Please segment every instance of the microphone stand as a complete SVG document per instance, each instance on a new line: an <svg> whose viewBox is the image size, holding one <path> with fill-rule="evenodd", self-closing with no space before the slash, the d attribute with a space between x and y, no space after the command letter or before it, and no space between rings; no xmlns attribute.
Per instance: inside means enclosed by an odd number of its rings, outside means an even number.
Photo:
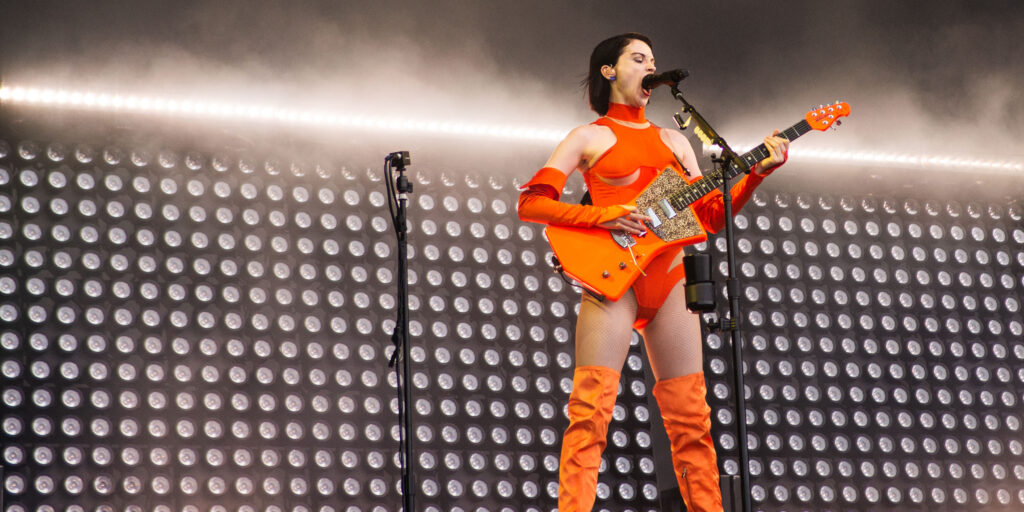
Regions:
<svg viewBox="0 0 1024 512"><path fill-rule="evenodd" d="M728 274L726 290L729 304L729 319L720 319L719 328L723 330L728 326L732 343L734 378L737 445L739 449L740 470L743 512L751 512L750 478L746 426L746 412L744 390L742 344L743 340L740 329L740 303L738 274L736 268L734 223L732 213L732 201L728 174L725 169L735 166L749 173L750 169L698 112L682 95L677 82L671 85L672 95L684 105L682 110L691 116L684 123L676 113L677 122L683 130L691 120L697 123L700 138L722 148L721 154L713 159L718 175L721 179L721 188L723 195L727 246Z"/></svg>
<svg viewBox="0 0 1024 512"><path fill-rule="evenodd" d="M409 307L407 241L407 208L408 194L412 192L412 185L404 174L405 167L411 163L408 151L390 153L385 159L385 178L388 194L388 202L397 236L397 283L398 287L397 308L397 322L391 339L395 347L388 366L395 369L397 380L401 478L403 512L414 512L415 483L411 467L413 456L411 441L412 433L410 407L412 401L411 394L410 344L409 335ZM392 178L392 168L398 171L397 179ZM401 365L396 365L400 357Z"/></svg>

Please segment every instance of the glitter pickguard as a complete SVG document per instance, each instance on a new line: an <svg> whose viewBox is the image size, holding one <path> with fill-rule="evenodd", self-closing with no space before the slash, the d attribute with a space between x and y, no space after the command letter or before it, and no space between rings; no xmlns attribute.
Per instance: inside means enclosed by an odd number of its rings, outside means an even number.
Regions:
<svg viewBox="0 0 1024 512"><path fill-rule="evenodd" d="M687 182L676 172L669 168L659 174L657 178L636 198L635 202L639 212L649 215L653 212L657 216L660 223L656 227L649 223L650 231L666 242L705 236L705 231L690 207L677 211L673 209L672 218L658 202L688 186Z"/></svg>

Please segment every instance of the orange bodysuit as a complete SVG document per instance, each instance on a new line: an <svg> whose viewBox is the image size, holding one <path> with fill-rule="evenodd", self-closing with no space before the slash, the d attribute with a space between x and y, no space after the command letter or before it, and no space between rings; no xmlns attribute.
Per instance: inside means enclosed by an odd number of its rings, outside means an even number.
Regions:
<svg viewBox="0 0 1024 512"><path fill-rule="evenodd" d="M558 202L566 177L565 172L551 168L543 168L524 186L519 201L519 215L521 219L540 223L591 227L624 215L627 211L617 205L628 204L651 183L662 169L670 168L691 182L672 150L661 140L661 129L653 124L643 128L634 128L618 123L614 119L641 124L645 122L644 109L612 103L606 116L598 119L593 124L609 127L617 140L583 175L593 202L593 206L571 205ZM672 266L683 247L677 247L663 252L654 259L632 286L638 305L637 317L634 327L640 329L652 319L675 285L685 277L682 265ZM721 192L717 190L692 204L695 214L707 231L714 233L724 226L724 208ZM731 188L734 212L740 209L764 178L752 172ZM625 178L636 174L636 179L626 186L610 185L601 178L612 180Z"/></svg>

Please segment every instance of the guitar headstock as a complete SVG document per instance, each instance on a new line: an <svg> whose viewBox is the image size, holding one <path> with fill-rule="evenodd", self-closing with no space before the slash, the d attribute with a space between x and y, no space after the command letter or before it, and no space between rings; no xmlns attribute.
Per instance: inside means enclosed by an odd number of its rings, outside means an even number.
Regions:
<svg viewBox="0 0 1024 512"><path fill-rule="evenodd" d="M850 115L850 108L847 103L838 101L830 105L819 105L818 109L813 108L805 115L805 119L812 128L816 130L823 131L827 128L837 126L841 124L840 118Z"/></svg>

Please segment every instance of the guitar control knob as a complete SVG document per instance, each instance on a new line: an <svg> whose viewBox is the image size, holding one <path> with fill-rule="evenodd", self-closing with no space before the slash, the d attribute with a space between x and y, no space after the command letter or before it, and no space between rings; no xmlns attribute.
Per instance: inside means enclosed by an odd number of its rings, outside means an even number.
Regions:
<svg viewBox="0 0 1024 512"><path fill-rule="evenodd" d="M608 278L610 277L610 273L606 270L602 272L602 278Z"/></svg>
<svg viewBox="0 0 1024 512"><path fill-rule="evenodd" d="M620 269L624 270L626 267L626 263L624 262L620 262L619 265L619 269Z"/></svg>

